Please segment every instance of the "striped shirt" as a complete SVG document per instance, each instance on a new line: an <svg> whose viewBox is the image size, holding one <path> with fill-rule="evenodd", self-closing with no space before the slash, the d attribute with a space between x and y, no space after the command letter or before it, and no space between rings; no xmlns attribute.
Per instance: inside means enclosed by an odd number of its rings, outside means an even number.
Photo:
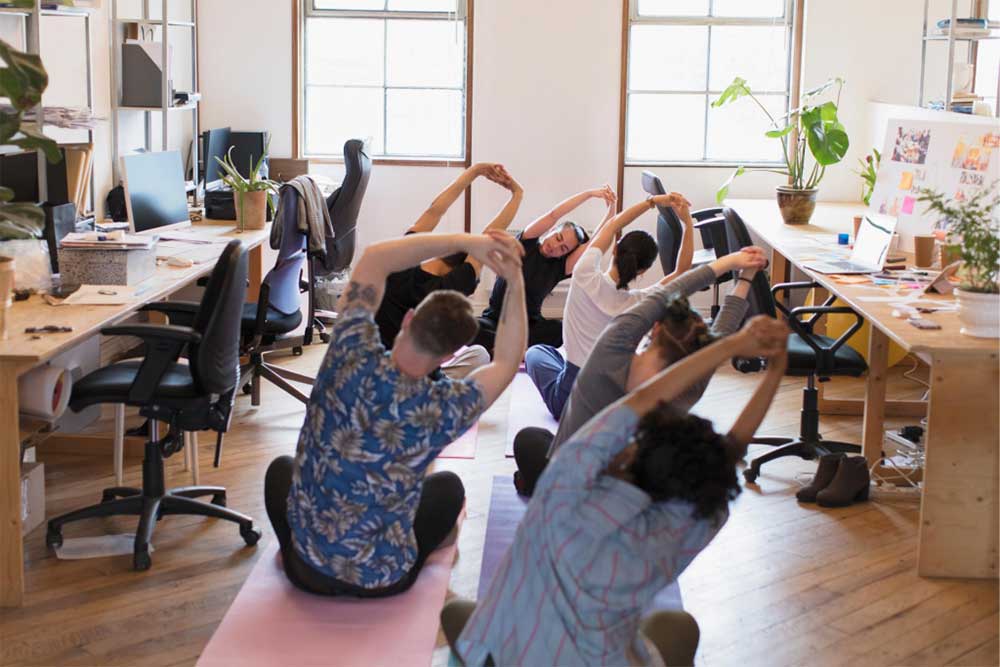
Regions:
<svg viewBox="0 0 1000 667"><path fill-rule="evenodd" d="M457 648L468 666L483 666L490 655L497 666L522 665L634 665L633 655L647 665L652 657L638 634L641 613L656 594L674 580L715 535L729 516L726 509L711 520L694 518L690 504L680 501L656 503L638 487L602 473L614 457L629 444L638 422L637 414L626 405L608 407L586 424L556 454L539 481L514 540L488 590L457 641Z"/></svg>

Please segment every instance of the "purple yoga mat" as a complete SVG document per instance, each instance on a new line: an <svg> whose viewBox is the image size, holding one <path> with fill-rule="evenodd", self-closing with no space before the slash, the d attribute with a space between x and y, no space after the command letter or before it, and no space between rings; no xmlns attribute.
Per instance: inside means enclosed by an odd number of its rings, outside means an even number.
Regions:
<svg viewBox="0 0 1000 667"><path fill-rule="evenodd" d="M482 599L506 552L512 543L518 526L525 513L528 501L517 494L510 476L495 476L493 480L491 502L488 517L477 599ZM680 589L676 581L658 593L647 609L646 613L657 610L679 610L683 609Z"/></svg>

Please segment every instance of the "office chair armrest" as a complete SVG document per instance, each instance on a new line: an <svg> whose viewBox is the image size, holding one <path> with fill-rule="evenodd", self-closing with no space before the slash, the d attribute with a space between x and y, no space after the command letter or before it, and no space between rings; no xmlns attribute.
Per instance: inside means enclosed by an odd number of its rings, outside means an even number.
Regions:
<svg viewBox="0 0 1000 667"><path fill-rule="evenodd" d="M771 291L776 308L787 318L791 320L792 316L790 309L781 301L777 298L780 293L784 293L788 297L793 289L810 289L822 286L812 281L801 281L797 282L782 283L771 286ZM813 318L808 325L810 326L815 318Z"/></svg>
<svg viewBox="0 0 1000 667"><path fill-rule="evenodd" d="M102 328L101 333L106 336L134 336L146 341L164 341L175 342L183 344L200 342L202 336L189 327L173 325L141 324L129 324Z"/></svg>
<svg viewBox="0 0 1000 667"><path fill-rule="evenodd" d="M258 297L255 321L253 335L246 349L251 350L255 350L260 347L263 337L269 303L269 284L265 282L261 285Z"/></svg>
<svg viewBox="0 0 1000 667"><path fill-rule="evenodd" d="M711 207L692 211L691 214L692 218L697 221L704 221L713 218L719 218L723 213L723 209L720 207Z"/></svg>
<svg viewBox="0 0 1000 667"><path fill-rule="evenodd" d="M162 301L148 304L139 309L142 312L153 312L162 314L167 316L172 325L185 326L191 326L199 308L200 304L196 302L180 301Z"/></svg>
<svg viewBox="0 0 1000 667"><path fill-rule="evenodd" d="M801 323L798 317L805 314L813 314L809 321L811 323L821 316L828 314L846 314L855 316L855 322L827 349L817 345L812 338L812 326L809 327L809 335L801 337L815 350L830 353L834 353L841 347L856 333L864 326L864 318L850 307L844 306L804 306L791 309L792 316L789 321Z"/></svg>
<svg viewBox="0 0 1000 667"><path fill-rule="evenodd" d="M129 389L129 402L136 404L147 404L151 402L164 375L171 366L176 363L184 347L190 343L199 343L202 335L187 327L167 325L131 324L127 325L103 328L101 334L111 336L133 336L141 339L144 346L144 356L135 378Z"/></svg>

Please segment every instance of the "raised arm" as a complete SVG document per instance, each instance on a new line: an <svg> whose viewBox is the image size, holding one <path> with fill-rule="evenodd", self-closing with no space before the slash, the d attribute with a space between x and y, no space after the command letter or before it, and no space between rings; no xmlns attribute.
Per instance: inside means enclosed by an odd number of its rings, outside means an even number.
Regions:
<svg viewBox="0 0 1000 667"><path fill-rule="evenodd" d="M501 166L499 166L499 178L495 182L507 189L510 193L510 198L506 204L484 230L484 233L493 232L505 232L516 215L523 199L523 190L519 183ZM473 268L478 276L481 271L482 263L471 257L466 260Z"/></svg>
<svg viewBox="0 0 1000 667"><path fill-rule="evenodd" d="M516 262L519 267L523 249L517 241L508 235L434 234L420 234L375 243L367 248L353 271L350 284L338 302L338 308L342 312L351 307L360 307L373 311L378 309L384 294L386 277L390 274L416 265L429 258L460 252L466 252L477 260L493 268L502 260Z"/></svg>
<svg viewBox="0 0 1000 667"><path fill-rule="evenodd" d="M729 431L730 453L734 461L745 457L747 447L767 413L787 367L787 329L783 336L779 336L772 354L768 355L768 368L757 388Z"/></svg>
<svg viewBox="0 0 1000 667"><path fill-rule="evenodd" d="M507 288L497 330L493 359L491 363L474 371L469 377L477 383L482 390L486 407L492 405L503 392L513 379L524 356L527 342L527 319L523 275L520 261L504 261L494 268L498 275L507 281ZM500 232L489 232L492 237Z"/></svg>
<svg viewBox="0 0 1000 667"><path fill-rule="evenodd" d="M788 332L786 324L767 316L759 316L754 318L738 333L713 343L669 366L621 400L641 416L663 401L670 402L686 391L692 385L706 377L720 365L733 356L771 356L786 348Z"/></svg>
<svg viewBox="0 0 1000 667"><path fill-rule="evenodd" d="M681 195L673 193L666 195L660 195L648 198L642 202L635 204L622 212L600 227L590 242L588 246L599 248L603 254L611 248L618 234L643 214L657 206L672 206L676 203L689 206ZM690 265L690 258L687 264Z"/></svg>
<svg viewBox="0 0 1000 667"><path fill-rule="evenodd" d="M422 233L434 231L443 216L466 189L480 176L485 176L493 180L500 177L499 165L488 163L477 163L467 169L443 191L434 199L428 208L408 230L412 233Z"/></svg>
<svg viewBox="0 0 1000 667"><path fill-rule="evenodd" d="M561 202L548 212L530 223L523 232L522 238L527 239L537 238L545 234L562 218L590 199L595 198L601 198L607 200L609 194L614 196L609 185L602 188L581 192Z"/></svg>

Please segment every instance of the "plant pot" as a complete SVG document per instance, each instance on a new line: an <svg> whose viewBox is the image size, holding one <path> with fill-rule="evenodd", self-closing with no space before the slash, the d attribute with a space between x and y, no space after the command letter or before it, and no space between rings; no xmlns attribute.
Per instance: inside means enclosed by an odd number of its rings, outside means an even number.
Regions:
<svg viewBox="0 0 1000 667"><path fill-rule="evenodd" d="M818 188L804 189L798 189L785 185L775 187L778 205L785 223L792 225L808 223L815 209Z"/></svg>
<svg viewBox="0 0 1000 667"><path fill-rule="evenodd" d="M15 258L7 256L0 256L0 339L7 339L7 310L11 306L15 280Z"/></svg>
<svg viewBox="0 0 1000 667"><path fill-rule="evenodd" d="M237 192L233 193L237 218L241 231L247 229L257 230L266 228L267 197L269 192L263 191L241 193Z"/></svg>
<svg viewBox="0 0 1000 667"><path fill-rule="evenodd" d="M965 335L982 338L1000 338L1000 294L990 293L971 292L960 289L955 289L959 306L958 313L959 319L962 324L961 333Z"/></svg>

